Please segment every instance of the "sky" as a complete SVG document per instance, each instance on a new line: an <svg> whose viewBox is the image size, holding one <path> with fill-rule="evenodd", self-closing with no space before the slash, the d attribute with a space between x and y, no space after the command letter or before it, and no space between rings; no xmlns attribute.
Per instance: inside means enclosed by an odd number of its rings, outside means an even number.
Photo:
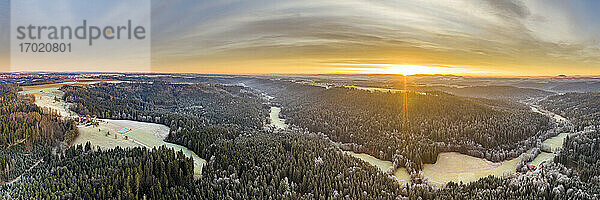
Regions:
<svg viewBox="0 0 600 200"><path fill-rule="evenodd" d="M135 26L151 30L151 5L150 0L129 0L125 1L119 0L61 0L57 1L37 0L15 0L10 3L11 45L10 58L10 70L17 71L37 71L63 69L70 71L151 71L151 35L144 34L143 39L137 39L129 36ZM66 53L56 52L22 52L23 46L27 49L28 43L43 44L49 44L64 43L63 49ZM57 32L55 36L59 39L51 39L49 27L56 27ZM101 31L106 28L106 32L111 32L111 39L101 38ZM69 35L78 35L84 39L69 39ZM65 26L74 31L62 31ZM120 31L115 30L119 26L126 27ZM53 49L46 46L41 46L44 50ZM29 30L30 26L41 27ZM127 29L129 23L131 28ZM96 28L95 32L92 28Z"/></svg>
<svg viewBox="0 0 600 200"><path fill-rule="evenodd" d="M491 76L552 76L561 74L572 75L600 75L600 19L600 1L526 0L352 0L285 0L267 1L257 0L247 1L219 0L195 1L174 0L170 1L151 1L151 72L174 72L255 74L390 73L397 74L434 73ZM8 18L10 5L7 0L0 0L0 69L8 64L9 28ZM78 70L77 66L63 66L59 71Z"/></svg>

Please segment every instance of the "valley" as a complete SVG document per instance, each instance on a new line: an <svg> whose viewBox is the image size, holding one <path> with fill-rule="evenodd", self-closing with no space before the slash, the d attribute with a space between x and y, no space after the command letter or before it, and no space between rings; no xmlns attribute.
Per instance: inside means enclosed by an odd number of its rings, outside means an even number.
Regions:
<svg viewBox="0 0 600 200"><path fill-rule="evenodd" d="M142 147L151 149L165 146L176 151L182 151L185 155L194 159L194 170L195 176L201 176L202 168L205 165L206 161L185 147L175 144L169 143L164 141L169 133L169 128L163 125L158 124L125 120L97 119L98 125L79 125L78 127L80 134L75 140L72 145L84 145L89 141L93 147L98 147L106 149L111 149L117 147L125 148ZM69 109L70 105L62 100L63 92L59 90L61 86L66 85L89 84L95 84L100 82L67 82L59 84L40 85L29 87L25 87L21 94L33 94L36 98L35 104L43 108L49 108L55 110L65 118L79 117ZM119 133L118 131L125 128L132 130L125 133Z"/></svg>
<svg viewBox="0 0 600 200"><path fill-rule="evenodd" d="M140 183L157 190L158 183L169 185L168 196L183 194L209 198L215 194L211 192L230 187L240 187L234 191L249 191L260 188L270 194L246 192L243 196L286 198L296 196L308 199L325 187L329 191L344 191L352 197L370 197L365 192L384 199L396 197L435 199L456 195L470 199L482 189L510 197L521 196L512 189L500 189L500 185L521 185L540 195L545 194L532 186L544 182L559 190L560 185L580 190L575 196L592 197L596 188L587 184L594 179L595 172L576 167L580 162L563 148L574 148L578 145L588 145L592 127L573 131L574 126L590 123L589 117L583 118L563 117L564 113L547 103L554 99L537 98L521 102L499 94L500 99L458 96L439 91L396 90L373 87L351 86L327 86L259 77L185 78L183 82L169 82L169 76L126 76L111 80L79 81L75 80L42 85L24 86L17 97L30 102L49 116L59 116L66 124L76 122L77 137L53 136L58 142L30 147L32 140L20 139L9 145L5 154L26 161L21 165L9 165L8 169L18 167L4 176L7 184L0 186L3 195L27 196L23 188L38 185L49 178L69 174L73 183L89 183L55 191L90 191L94 179L75 178L77 173L90 173L108 183L124 183L133 189L126 196L134 195L136 190L151 198L163 195L139 189L129 180L144 177ZM551 183L552 176L565 176L573 178ZM594 169L594 164L586 164L589 169ZM520 100L527 95L516 94ZM274 187L287 193L268 189Z"/></svg>

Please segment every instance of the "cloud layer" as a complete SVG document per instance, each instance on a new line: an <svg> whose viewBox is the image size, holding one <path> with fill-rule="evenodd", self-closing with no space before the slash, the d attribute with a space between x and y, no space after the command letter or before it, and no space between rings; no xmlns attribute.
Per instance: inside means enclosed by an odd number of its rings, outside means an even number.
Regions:
<svg viewBox="0 0 600 200"><path fill-rule="evenodd" d="M346 63L349 68L362 64L368 66L374 64L439 66L451 66L475 73L488 73L504 75L600 74L600 24L598 11L600 3L593 1L529 0L453 0L449 1L427 0L346 0L340 1L302 0L245 1L229 0L196 1L175 0L171 1L152 1L152 51L153 71L167 71L217 73L321 73L340 72Z"/></svg>
<svg viewBox="0 0 600 200"><path fill-rule="evenodd" d="M441 65L464 66L478 72L486 71L503 74L556 74L568 66L572 66L573 73L600 73L598 22L576 15L581 12L590 14L585 5L572 5L562 1L520 1L514 0L456 1L416 0L384 1L348 0L342 1L308 1L236 1L202 2L191 6L184 2L155 4L153 23L166 24L155 26L154 61L156 69L169 71L174 66L212 72L233 71L271 70L276 72L337 71L330 64L374 64ZM179 19L176 23L170 23L174 17ZM184 12L179 12L179 7L185 7Z"/></svg>

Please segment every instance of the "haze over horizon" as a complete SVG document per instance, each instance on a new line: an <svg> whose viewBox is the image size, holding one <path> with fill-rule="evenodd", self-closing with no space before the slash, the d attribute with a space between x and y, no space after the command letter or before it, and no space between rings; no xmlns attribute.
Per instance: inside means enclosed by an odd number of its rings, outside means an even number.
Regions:
<svg viewBox="0 0 600 200"><path fill-rule="evenodd" d="M399 1L371 1L357 0L324 2L315 0L297 1L175 1L152 1L152 72L181 72L227 74L334 74L338 73L377 74L451 74L475 76L513 76L600 75L600 28L599 1L524 0L452 1L417 0ZM8 0L0 0L0 47L0 71L9 71L9 26L10 4ZM53 68L45 71L102 71L101 67L94 69L81 69L76 66L69 66L65 68Z"/></svg>

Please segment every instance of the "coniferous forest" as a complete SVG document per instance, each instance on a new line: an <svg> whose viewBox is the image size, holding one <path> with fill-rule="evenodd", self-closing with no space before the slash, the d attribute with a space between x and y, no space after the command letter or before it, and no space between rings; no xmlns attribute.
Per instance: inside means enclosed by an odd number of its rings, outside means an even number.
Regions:
<svg viewBox="0 0 600 200"><path fill-rule="evenodd" d="M58 116L57 112L35 106L35 96L18 94L19 85L1 85L2 148L0 162L3 183L0 187L0 196L5 199L599 199L600 163L597 152L600 148L598 128L600 122L593 120L594 111L600 110L600 105L592 103L597 94L585 94L585 98L575 97L571 94L550 96L539 103L544 109L561 114L573 122L576 131L568 135L553 161L538 170L499 177L489 176L470 183L451 183L441 186L424 181L419 172L424 164L435 163L440 152L457 152L492 161L502 161L512 159L539 145L539 141L551 137L568 128L554 122L546 116L532 111L527 105L512 101L457 96L437 91L381 92L342 87L320 87L289 81L264 78L245 78L182 84L159 78L149 78L130 82L66 85L59 89L64 93L62 100L69 103L72 111L83 116L95 116L106 119L123 119L167 125L170 133L165 140L188 148L206 161L200 177L193 177L193 160L170 148L123 148L105 149L95 148L90 144L70 145L78 133L75 121ZM412 182L399 182L389 173L350 155L345 150L368 154L380 159L393 162L395 168L406 167L412 174ZM291 127L283 131L267 128L269 109L273 104L282 107L281 115Z"/></svg>
<svg viewBox="0 0 600 200"><path fill-rule="evenodd" d="M0 0L0 200L296 200L600 200L600 0L245 0L121 0Z"/></svg>

